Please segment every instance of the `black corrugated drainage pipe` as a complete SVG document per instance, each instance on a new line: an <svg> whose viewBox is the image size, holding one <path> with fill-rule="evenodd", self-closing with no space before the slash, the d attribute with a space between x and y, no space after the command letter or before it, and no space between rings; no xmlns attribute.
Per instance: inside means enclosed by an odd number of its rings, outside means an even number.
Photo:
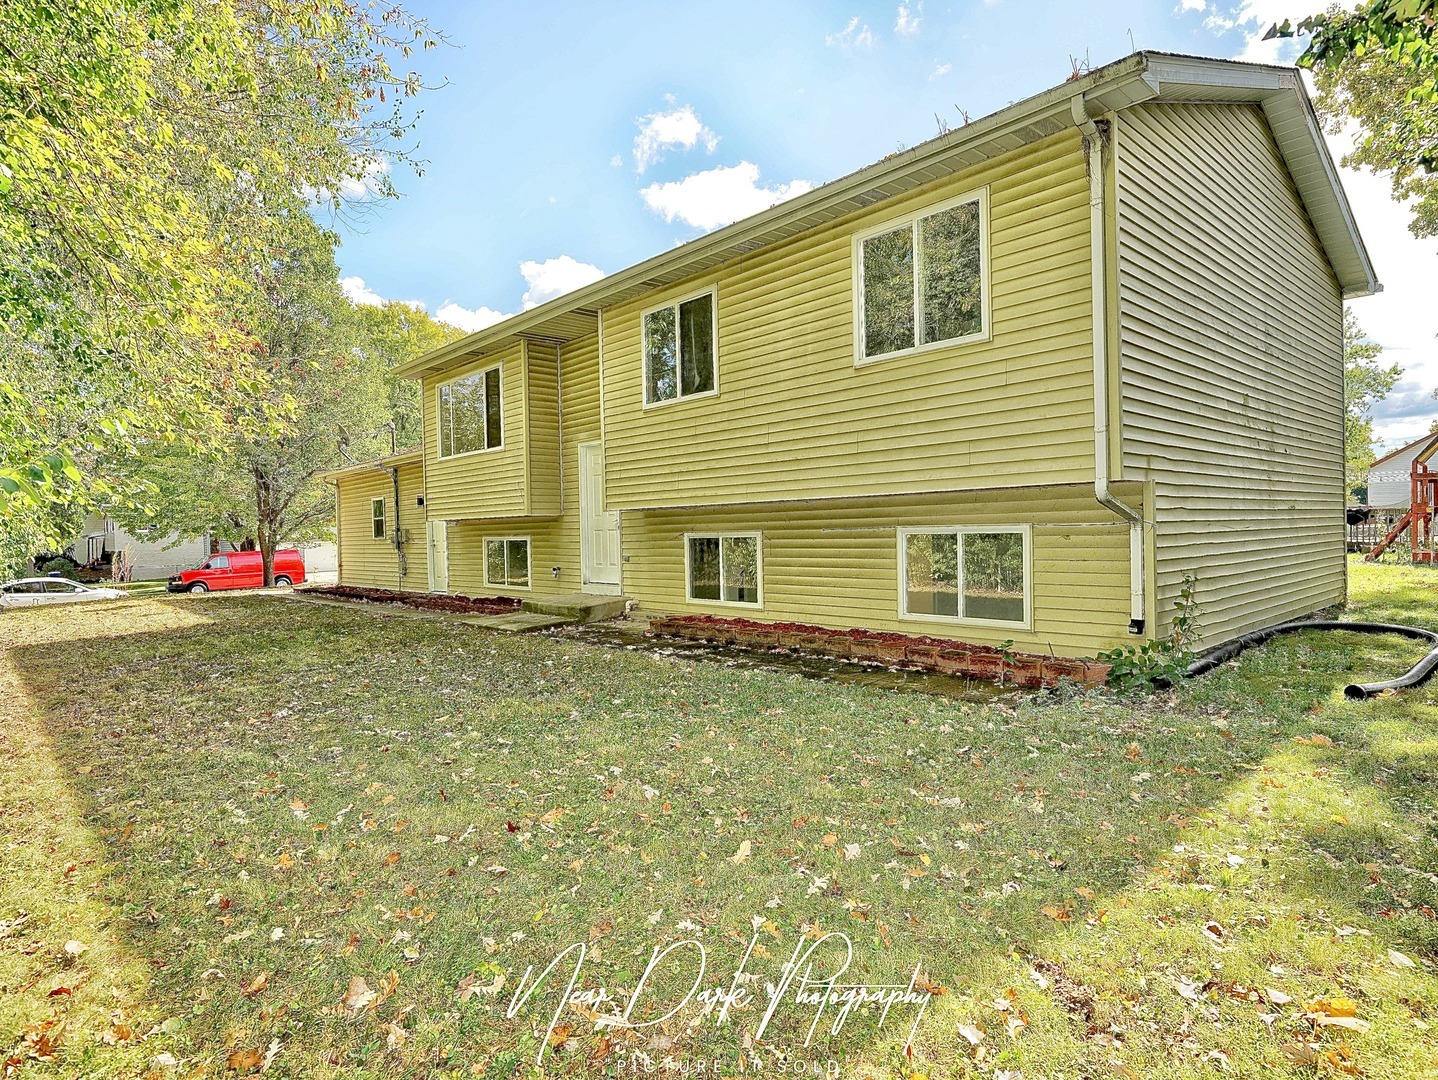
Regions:
<svg viewBox="0 0 1438 1080"><path fill-rule="evenodd" d="M1210 671L1249 648L1260 645L1281 634L1318 630L1398 635L1430 643L1433 647L1414 667L1398 678L1382 682L1346 685L1344 689L1345 696L1352 699L1366 699L1387 690L1407 689L1423 684L1438 668L1438 633L1417 627L1394 624L1329 620L1299 620L1277 624L1240 636L1197 658L1185 669L1184 678L1194 678ZM1171 685L1167 680L1155 680L1162 688Z"/></svg>

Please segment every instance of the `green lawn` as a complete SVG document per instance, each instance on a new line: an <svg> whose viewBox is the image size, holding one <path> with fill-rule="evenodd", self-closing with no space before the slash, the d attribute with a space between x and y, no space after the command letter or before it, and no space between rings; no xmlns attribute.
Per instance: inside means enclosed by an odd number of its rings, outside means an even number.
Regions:
<svg viewBox="0 0 1438 1080"><path fill-rule="evenodd" d="M1397 1080L1438 1074L1437 686L1361 704L1342 700L1344 682L1396 675L1422 653L1417 642L1339 635L1291 637L1172 693L1128 700L1105 693L977 704L771 673L268 597L214 595L8 613L0 623L0 1075L241 1075L264 1067L266 1077L527 1075L591 1073L637 1059L751 1070L896 1077L1364 1076ZM854 954L843 984L907 984L916 967L931 989L909 1058L902 1049L919 1006L897 1004L881 1030L873 1006L855 1011L835 1036L828 1006L804 1047L817 1007L784 1000L759 1040L765 988L796 948L833 930L848 935ZM683 945L655 969L631 1018L649 1027L595 1031L593 1000L559 1007L568 965L513 1019L505 1014L521 975L581 941L586 950L576 989L605 989L624 1006L658 944L702 942L707 966L695 996L699 949ZM1354 565L1351 616L1438 625L1438 572ZM812 978L833 972L842 938L817 946ZM713 990L749 990L721 1024Z"/></svg>

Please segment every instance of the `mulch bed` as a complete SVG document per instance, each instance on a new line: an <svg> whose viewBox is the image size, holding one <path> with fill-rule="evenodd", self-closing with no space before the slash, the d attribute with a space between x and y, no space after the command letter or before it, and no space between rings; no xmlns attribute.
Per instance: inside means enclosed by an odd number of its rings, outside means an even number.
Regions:
<svg viewBox="0 0 1438 1080"><path fill-rule="evenodd" d="M805 624L769 622L704 615L686 615L654 619L650 624L650 633L734 646L816 654L831 658L873 663L988 681L998 681L1026 688L1052 687L1064 678L1090 686L1105 682L1110 666L1092 661L1025 654L943 638L856 629L840 630Z"/></svg>
<svg viewBox="0 0 1438 1080"><path fill-rule="evenodd" d="M375 603L398 604L421 610L456 613L490 615L506 614L520 610L521 600L509 597L489 597L477 598L459 595L437 595L344 585L307 587L304 591L308 594L338 599Z"/></svg>

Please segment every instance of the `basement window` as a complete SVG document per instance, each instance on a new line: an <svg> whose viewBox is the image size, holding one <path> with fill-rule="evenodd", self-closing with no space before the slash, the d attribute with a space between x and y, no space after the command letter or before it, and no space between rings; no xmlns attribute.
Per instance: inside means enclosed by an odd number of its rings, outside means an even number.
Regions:
<svg viewBox="0 0 1438 1080"><path fill-rule="evenodd" d="M716 291L711 288L701 293L643 313L642 320L646 406L687 398L715 394L717 390L717 364L716 360L717 320Z"/></svg>
<svg viewBox="0 0 1438 1080"><path fill-rule="evenodd" d="M762 569L760 533L725 533L686 536L686 575L688 600L695 601L760 606L762 602L761 587Z"/></svg>
<svg viewBox="0 0 1438 1080"><path fill-rule="evenodd" d="M488 586L529 589L531 584L530 561L530 542L528 538L509 537L485 539L485 581Z"/></svg>
<svg viewBox="0 0 1438 1080"><path fill-rule="evenodd" d="M499 448L503 443L501 368L497 366L440 385L437 390L438 457L445 458Z"/></svg>
<svg viewBox="0 0 1438 1080"><path fill-rule="evenodd" d="M386 508L385 498L382 497L371 499L372 525L372 538L377 539L385 539L387 535Z"/></svg>
<svg viewBox="0 0 1438 1080"><path fill-rule="evenodd" d="M1031 557L1030 530L1027 526L983 527L908 527L899 530L900 588L901 616L916 619L961 621L1024 629L1031 625Z"/></svg>
<svg viewBox="0 0 1438 1080"><path fill-rule="evenodd" d="M928 349L986 339L989 335L987 267L988 191L984 189L860 233L854 239L856 363L860 364Z"/></svg>

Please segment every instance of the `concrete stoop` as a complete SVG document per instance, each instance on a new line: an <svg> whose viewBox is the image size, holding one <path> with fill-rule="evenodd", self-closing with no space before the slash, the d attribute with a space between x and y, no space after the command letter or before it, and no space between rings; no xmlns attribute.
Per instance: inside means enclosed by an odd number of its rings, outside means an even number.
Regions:
<svg viewBox="0 0 1438 1080"><path fill-rule="evenodd" d="M515 633L536 632L573 624L571 620L559 617L522 611L507 614L483 616L459 616L458 621L471 625L502 632Z"/></svg>
<svg viewBox="0 0 1438 1080"><path fill-rule="evenodd" d="M527 599L522 602L522 611L536 616L548 616L569 623L590 623L615 618L623 614L627 606L628 598L621 595L598 595L583 593L573 593L544 599Z"/></svg>

